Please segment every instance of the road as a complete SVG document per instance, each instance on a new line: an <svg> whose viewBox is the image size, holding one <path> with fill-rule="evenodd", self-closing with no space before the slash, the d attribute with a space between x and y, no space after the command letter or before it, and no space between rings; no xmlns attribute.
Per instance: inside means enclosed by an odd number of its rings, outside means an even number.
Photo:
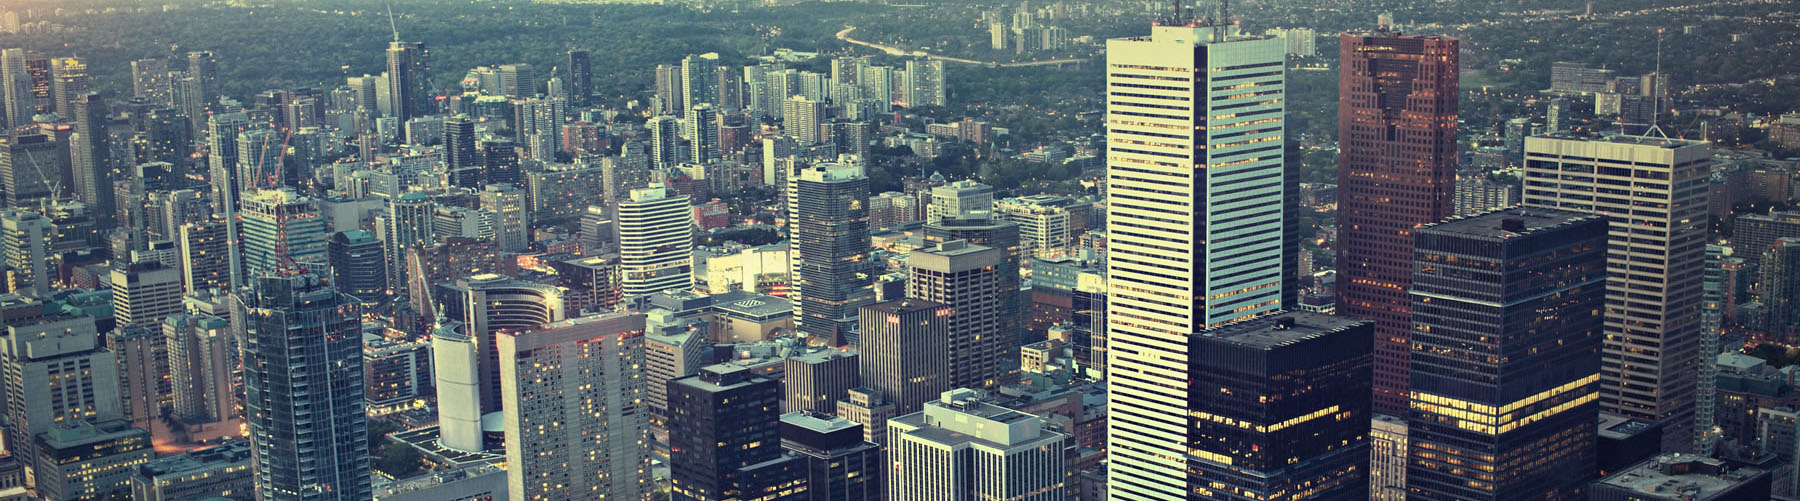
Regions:
<svg viewBox="0 0 1800 501"><path fill-rule="evenodd" d="M1083 62L1088 58L1070 58L1040 61L1001 63L990 61L982 61L932 54L922 51L907 51L902 48L858 40L850 37L850 33L858 28L852 26L848 26L836 33L836 38L845 42L878 50L890 55L899 56L921 56L936 60L993 67L1020 67L1058 65Z"/></svg>

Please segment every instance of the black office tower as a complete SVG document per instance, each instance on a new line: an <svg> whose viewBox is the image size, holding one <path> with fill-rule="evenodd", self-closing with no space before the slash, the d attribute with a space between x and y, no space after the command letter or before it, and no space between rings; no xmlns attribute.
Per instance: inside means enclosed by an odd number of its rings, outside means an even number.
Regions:
<svg viewBox="0 0 1800 501"><path fill-rule="evenodd" d="M740 499L763 499L768 490L804 490L802 462L783 454L779 430L779 410L783 397L781 383L755 375L747 368L734 365L715 365L702 368L699 373L668 382L669 416L667 423L670 449L671 499L675 501L718 501Z"/></svg>
<svg viewBox="0 0 1800 501"><path fill-rule="evenodd" d="M335 283L341 292L354 296L365 302L372 302L385 297L387 283L385 254L383 243L372 234L362 229L335 233L328 242L328 257Z"/></svg>
<svg viewBox="0 0 1800 501"><path fill-rule="evenodd" d="M1546 209L1508 209L1421 227L1415 234L1410 372L1409 447L1406 476L1409 499L1448 500L1572 499L1595 476L1597 425L1608 226L1604 217Z"/></svg>
<svg viewBox="0 0 1800 501"><path fill-rule="evenodd" d="M1355 499L1367 496L1373 336L1372 324L1358 320L1312 312L1280 312L1190 335L1188 418L1189 485L1209 492L1208 498L1239 500L1292 499Z"/></svg>
<svg viewBox="0 0 1800 501"><path fill-rule="evenodd" d="M568 55L569 87L573 105L584 107L588 105L592 92L592 71L589 51L583 50L569 50Z"/></svg>
<svg viewBox="0 0 1800 501"><path fill-rule="evenodd" d="M477 189L486 184L486 174L478 146L474 120L466 115L457 115L444 120L444 147L446 166L450 185L460 187Z"/></svg>
<svg viewBox="0 0 1800 501"><path fill-rule="evenodd" d="M806 495L800 499L824 501L880 501L885 498L884 472L886 467L882 459L882 450L879 445L864 440L863 426L840 417L804 411L781 415L781 440L783 448L801 459L806 479Z"/></svg>

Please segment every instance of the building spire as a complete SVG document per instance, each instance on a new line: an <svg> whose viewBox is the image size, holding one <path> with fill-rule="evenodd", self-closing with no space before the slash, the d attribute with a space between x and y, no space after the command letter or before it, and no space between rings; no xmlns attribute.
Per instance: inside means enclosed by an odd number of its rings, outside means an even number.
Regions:
<svg viewBox="0 0 1800 501"><path fill-rule="evenodd" d="M387 4L387 12L390 22L390 27L392 31L394 42L400 42L401 40L397 30L397 25L394 18L391 7L391 4Z"/></svg>
<svg viewBox="0 0 1800 501"><path fill-rule="evenodd" d="M1653 136L1667 139L1667 135L1660 128L1658 123L1663 99L1661 64L1663 48L1663 40L1664 28L1657 28L1657 47L1654 72L1651 76L1649 96L1653 102L1653 110L1650 127L1644 134L1647 138Z"/></svg>

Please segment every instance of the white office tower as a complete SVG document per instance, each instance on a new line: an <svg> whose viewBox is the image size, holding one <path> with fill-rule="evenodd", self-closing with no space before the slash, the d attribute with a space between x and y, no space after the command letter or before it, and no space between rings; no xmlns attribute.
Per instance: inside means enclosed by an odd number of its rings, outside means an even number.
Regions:
<svg viewBox="0 0 1800 501"><path fill-rule="evenodd" d="M628 199L620 202L617 209L617 225L619 237L622 295L628 298L666 291L688 290L692 288L693 247L693 230L690 212L689 196L681 195L659 183L652 183L648 188L632 190Z"/></svg>
<svg viewBox="0 0 1800 501"><path fill-rule="evenodd" d="M481 204L482 210L491 214L494 238L500 250L507 252L525 252L530 246L530 216L524 191L510 184L488 184L481 194Z"/></svg>
<svg viewBox="0 0 1800 501"><path fill-rule="evenodd" d="M649 413L644 407L644 315L620 312L569 319L529 330L503 332L499 334L509 500L645 500L652 491L649 438Z"/></svg>
<svg viewBox="0 0 1800 501"><path fill-rule="evenodd" d="M1282 288L1284 89L1285 44L1278 38L1242 34L1235 25L1205 26L1180 17L1155 24L1151 36L1115 39L1108 41L1108 265L1109 373L1133 375L1109 382L1109 498L1120 501L1154 501L1189 498L1189 463L1205 460L1188 457L1188 334L1280 309Z"/></svg>
<svg viewBox="0 0 1800 501"><path fill-rule="evenodd" d="M0 280L11 280L2 288L22 295L47 298L54 292L55 266L51 249L56 230L50 219L32 211L21 209L0 209L0 265L11 268L11 278L0 274Z"/></svg>
<svg viewBox="0 0 1800 501"><path fill-rule="evenodd" d="M1712 151L1708 143L1666 138L1618 135L1592 136L1556 134L1526 138L1525 206L1563 209L1605 215L1611 220L1600 403L1602 411L1664 424L1663 452L1689 452L1696 440L1694 421L1701 338L1700 313L1707 224L1707 180L1711 173Z"/></svg>
<svg viewBox="0 0 1800 501"><path fill-rule="evenodd" d="M479 357L475 339L466 329L466 324L446 319L433 331L431 344L439 420L440 442L444 447L469 452L478 452L486 449L482 427L481 384L478 374Z"/></svg>
<svg viewBox="0 0 1800 501"><path fill-rule="evenodd" d="M922 411L888 420L889 460L889 501L932 501L1000 499L1023 501L1059 501L1065 499L1069 465L1065 449L1073 437L1048 429L1045 419L983 402L980 390L957 389L944 392L939 400L926 402Z"/></svg>

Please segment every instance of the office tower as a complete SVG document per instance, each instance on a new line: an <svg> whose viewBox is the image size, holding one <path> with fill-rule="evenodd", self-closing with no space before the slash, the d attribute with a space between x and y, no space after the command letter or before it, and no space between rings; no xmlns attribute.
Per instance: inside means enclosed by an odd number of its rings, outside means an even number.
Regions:
<svg viewBox="0 0 1800 501"><path fill-rule="evenodd" d="M0 262L10 269L11 282L6 288L15 293L47 299L55 289L52 285L56 275L51 246L56 229L51 221L38 213L22 209L0 209Z"/></svg>
<svg viewBox="0 0 1800 501"><path fill-rule="evenodd" d="M515 499L643 499L652 491L647 412L641 408L645 381L639 367L644 363L644 316L640 314L612 313L559 321L537 329L502 332L498 337L505 423L508 492Z"/></svg>
<svg viewBox="0 0 1800 501"><path fill-rule="evenodd" d="M149 111L144 118L145 126L143 147L139 148L137 143L133 144L135 156L133 160L139 163L158 162L167 162L185 170L193 149L193 130L190 119L176 109L168 108L157 108Z"/></svg>
<svg viewBox="0 0 1800 501"><path fill-rule="evenodd" d="M532 158L548 161L555 159L555 153L561 150L561 136L566 110L566 102L559 99L530 98L515 102L514 112L516 141L525 145ZM517 182L515 177L512 182Z"/></svg>
<svg viewBox="0 0 1800 501"><path fill-rule="evenodd" d="M1066 196L1050 195L1032 195L999 200L992 205L994 215L998 218L1018 225L1021 243L1021 254L1026 256L1059 255L1066 249L1076 243L1076 238L1087 230L1089 216L1094 208L1092 202L1077 200Z"/></svg>
<svg viewBox="0 0 1800 501"><path fill-rule="evenodd" d="M249 294L234 295L233 321L240 323L242 374L248 431L257 461L255 468L257 498L263 500L349 500L370 498L370 461L366 415L360 308L356 299L339 293L318 275L303 272L295 274L268 273L252 277Z"/></svg>
<svg viewBox="0 0 1800 501"><path fill-rule="evenodd" d="M617 224L621 257L620 262L621 290L626 299L658 292L692 289L693 239L692 219L689 213L689 196L681 195L659 183L652 183L648 188L631 190L629 200L621 200L617 206Z"/></svg>
<svg viewBox="0 0 1800 501"><path fill-rule="evenodd" d="M857 347L862 385L873 390L893 405L895 414L908 414L919 411L925 401L950 388L951 358L951 317L955 312L949 305L921 299L902 299L868 305L859 310L862 331Z"/></svg>
<svg viewBox="0 0 1800 501"><path fill-rule="evenodd" d="M228 288L235 282L236 272L233 268L226 223L214 219L181 224L177 243L182 265L184 291L188 294L212 288Z"/></svg>
<svg viewBox="0 0 1800 501"><path fill-rule="evenodd" d="M1760 265L1763 306L1768 316L1762 325L1769 339L1778 343L1793 343L1795 339L1800 339L1800 237L1781 237L1764 254ZM1706 331L1701 335L1714 335L1711 331ZM1714 353L1702 355L1718 355Z"/></svg>
<svg viewBox="0 0 1800 501"><path fill-rule="evenodd" d="M895 404L885 398L880 390L866 387L851 388L847 393L847 397L838 401L836 415L863 427L863 440L885 448L887 441L886 425L888 420L897 415Z"/></svg>
<svg viewBox="0 0 1800 501"><path fill-rule="evenodd" d="M421 193L408 193L388 199L388 225L384 241L388 249L386 261L389 265L388 288L398 294L407 291L410 275L406 262L412 250L428 247L433 241L433 221L434 205L427 196Z"/></svg>
<svg viewBox="0 0 1800 501"><path fill-rule="evenodd" d="M24 64L25 70L31 82L30 86L33 97L36 102L36 114L48 114L60 110L55 104L55 90L53 60L44 54L33 51L26 51Z"/></svg>
<svg viewBox="0 0 1800 501"><path fill-rule="evenodd" d="M668 420L671 478L671 499L679 501L719 501L731 499L762 499L764 490L796 482L802 475L792 458L784 458L779 440L780 382L753 374L749 368L723 363L702 368L698 374L668 382L670 416Z"/></svg>
<svg viewBox="0 0 1800 501"><path fill-rule="evenodd" d="M254 480L251 474L252 456L248 440L239 438L224 441L220 444L189 451L184 454L150 460L134 469L130 481L133 501L185 501L229 494L254 492Z"/></svg>
<svg viewBox="0 0 1800 501"><path fill-rule="evenodd" d="M692 117L693 108L701 104L718 104L718 94L716 89L717 54L710 53L698 55L690 55L683 58L680 70L682 95L680 105L675 108L686 113L685 117Z"/></svg>
<svg viewBox="0 0 1800 501"><path fill-rule="evenodd" d="M328 258L327 253L329 233L316 201L298 194L291 188L280 188L247 193L241 211L241 244L244 276L253 277L272 271L291 268L304 270L310 268L327 277Z"/></svg>
<svg viewBox="0 0 1800 501"><path fill-rule="evenodd" d="M531 329L562 320L566 314L561 292L555 287L518 281L491 274L480 274L437 285L431 296L438 308L436 314L459 323L466 328L465 335L472 339L477 358L473 369L477 377L481 414L501 411L500 355L495 343L495 335L502 330Z"/></svg>
<svg viewBox="0 0 1800 501"><path fill-rule="evenodd" d="M1711 172L1711 148L1707 143L1620 135L1603 137L1537 136L1526 140L1525 207L1560 208L1611 216L1632 214L1613 221L1607 292L1606 329L1600 407L1607 412L1664 424L1664 452L1687 452L1698 438L1693 425L1700 338L1698 307L1702 290L1707 201L1702 185ZM1615 196L1619 183L1629 184L1634 191L1629 198ZM1642 266L1645 261L1663 266Z"/></svg>
<svg viewBox="0 0 1800 501"><path fill-rule="evenodd" d="M1370 323L1320 313L1284 312L1203 331L1189 336L1191 388L1187 406L1193 418L1185 439L1192 443L1190 483L1233 498L1250 499L1356 498L1367 494L1369 450L1368 445L1373 328Z"/></svg>
<svg viewBox="0 0 1800 501"><path fill-rule="evenodd" d="M822 414L830 414L836 411L838 400L845 397L850 389L860 386L858 353L851 351L823 350L789 357L784 362L786 402L783 408L787 412L807 411Z"/></svg>
<svg viewBox="0 0 1800 501"><path fill-rule="evenodd" d="M188 66L187 73L194 81L199 99L197 105L201 110L218 102L220 94L218 74L218 62L216 56L210 51L196 51L188 53Z"/></svg>
<svg viewBox="0 0 1800 501"><path fill-rule="evenodd" d="M995 210L994 187L971 180L960 180L931 188L926 218L927 222L937 222L947 218L961 218L973 216L980 217Z"/></svg>
<svg viewBox="0 0 1800 501"><path fill-rule="evenodd" d="M452 186L467 187L478 186L485 180L482 170L482 163L477 148L474 121L470 116L461 114L445 119L444 154L449 181Z"/></svg>
<svg viewBox="0 0 1800 501"><path fill-rule="evenodd" d="M593 91L592 84L593 74L591 66L590 53L585 50L569 50L568 55L568 77L573 104L584 107L589 105Z"/></svg>
<svg viewBox="0 0 1800 501"><path fill-rule="evenodd" d="M490 184L480 193L480 202L482 210L493 214L494 238L501 251L512 252L525 252L530 246L530 215L527 209L524 191L510 184Z"/></svg>
<svg viewBox="0 0 1800 501"><path fill-rule="evenodd" d="M189 423L223 422L237 417L233 388L235 351L229 322L220 317L197 311L172 315L162 320L161 331L167 351L172 397L172 416L180 422Z"/></svg>
<svg viewBox="0 0 1800 501"><path fill-rule="evenodd" d="M478 144L483 162L485 183L494 184L508 184L519 185L521 177L518 149L516 143L511 140L503 138L489 138L481 140Z"/></svg>
<svg viewBox="0 0 1800 501"><path fill-rule="evenodd" d="M68 117L71 116L71 103L79 99L90 92L88 65L84 59L76 57L50 59L52 103L53 111Z"/></svg>
<svg viewBox="0 0 1800 501"><path fill-rule="evenodd" d="M907 107L914 109L933 106L947 106L947 97L943 61L934 59L909 59L906 64L906 85L902 88L903 98Z"/></svg>
<svg viewBox="0 0 1800 501"><path fill-rule="evenodd" d="M118 362L114 353L101 345L93 316L50 316L29 320L17 321L9 320L5 328L7 336L0 340L0 366L4 371L7 388L5 409L9 423L5 445L14 457L31 457L32 438L51 429L55 424L82 420L103 421L123 418Z"/></svg>
<svg viewBox="0 0 1800 501"><path fill-rule="evenodd" d="M388 88L392 110L386 110L385 115L393 117L402 122L412 118L432 114L431 97L428 93L429 85L429 74L428 53L423 42L402 42L397 40L392 42L386 52Z"/></svg>
<svg viewBox="0 0 1800 501"><path fill-rule="evenodd" d="M1411 331L1408 290L1412 272L1411 235L1416 225L1434 223L1451 215L1456 180L1459 40L1443 36L1398 34L1382 31L1340 35L1338 201L1342 227L1339 232L1336 292L1338 313L1373 322L1376 338L1376 412L1398 416L1406 414L1406 356L1410 350L1406 335Z"/></svg>
<svg viewBox="0 0 1800 501"><path fill-rule="evenodd" d="M821 128L826 120L826 108L824 102L800 96L792 96L783 101L783 132L794 139L795 143L800 146L809 146L822 142Z"/></svg>
<svg viewBox="0 0 1800 501"><path fill-rule="evenodd" d="M537 79L535 70L530 64L500 64L501 92L505 97L517 99L537 96Z"/></svg>
<svg viewBox="0 0 1800 501"><path fill-rule="evenodd" d="M713 344L707 327L702 319L689 317L684 318L666 310L654 309L647 313L646 355L645 370L648 389L647 393L652 423L660 427L665 426L668 413L668 381L697 374L703 366L710 365L713 358Z"/></svg>
<svg viewBox="0 0 1800 501"><path fill-rule="evenodd" d="M738 113L746 107L745 87L742 73L732 68L722 67L717 69L718 108L727 113Z"/></svg>
<svg viewBox="0 0 1800 501"><path fill-rule="evenodd" d="M284 133L271 128L258 128L239 132L236 137L236 172L233 178L239 192L236 196L240 201L256 190L281 186L283 177L282 164Z"/></svg>
<svg viewBox="0 0 1800 501"><path fill-rule="evenodd" d="M869 238L868 215L869 181L860 166L841 164L820 164L797 173L793 185L797 196L790 223L792 259L799 263L800 329L814 339L822 340L830 346L854 344L857 308L874 302L872 284L875 273Z"/></svg>
<svg viewBox="0 0 1800 501"><path fill-rule="evenodd" d="M1742 259L1750 266L1760 265L1764 253L1775 245L1780 238L1789 237L1800 237L1800 212L1792 211L1778 211L1767 214L1747 214L1739 215L1734 218L1730 242L1734 250L1734 256Z"/></svg>
<svg viewBox="0 0 1800 501"><path fill-rule="evenodd" d="M654 98L661 104L651 111L661 114L674 114L686 109L683 105L683 87L680 66L658 65L655 70Z"/></svg>
<svg viewBox="0 0 1800 501"><path fill-rule="evenodd" d="M582 248L582 255L590 256L603 254L608 249L616 246L616 232L614 216L608 205L589 205L583 211L578 221L577 235Z"/></svg>
<svg viewBox="0 0 1800 501"><path fill-rule="evenodd" d="M340 291L366 302L372 302L385 297L388 284L384 244L372 234L363 230L352 230L333 234L328 243L327 252L334 282Z"/></svg>
<svg viewBox="0 0 1800 501"><path fill-rule="evenodd" d="M493 446L486 437L482 425L484 410L481 403L483 383L479 370L470 370L481 365L481 352L468 325L454 320L440 320L431 333L432 360L440 443L447 448L468 452L481 452Z"/></svg>
<svg viewBox="0 0 1800 501"><path fill-rule="evenodd" d="M1373 413L1369 435L1370 448L1368 498L1373 501L1406 501L1406 471L1409 453L1406 418Z"/></svg>
<svg viewBox="0 0 1800 501"><path fill-rule="evenodd" d="M663 115L651 118L647 121L646 126L650 133L650 141L648 148L653 165L660 168L670 167L680 163L682 156L679 139L681 123L675 116Z"/></svg>
<svg viewBox="0 0 1800 501"><path fill-rule="evenodd" d="M683 135L689 139L688 161L701 164L705 164L717 161L720 155L718 111L714 104L702 103L690 108L687 118L682 121L684 130Z"/></svg>
<svg viewBox="0 0 1800 501"><path fill-rule="evenodd" d="M49 430L33 438L34 453L25 456L37 458L33 469L36 493L45 501L71 501L97 499L112 499L129 490L129 477L137 466L150 460L155 456L149 432L132 426L129 422L117 420L99 421L76 420L56 424Z"/></svg>
<svg viewBox="0 0 1800 501"><path fill-rule="evenodd" d="M96 93L81 93L60 104L69 106L75 120L75 131L68 149L73 170L73 189L77 199L88 205L102 222L100 227L109 228L115 209L112 181L111 141L106 125L109 113L104 100Z"/></svg>
<svg viewBox="0 0 1800 501"><path fill-rule="evenodd" d="M994 219L987 216L972 216L963 218L949 218L925 224L923 228L925 245L933 245L961 239L971 244L1001 250L1002 258L997 274L1000 281L996 315L999 323L998 330L1011 339L1019 328L1023 310L1018 292L1021 288L1020 270L1022 245L1019 226L1014 223ZM999 340L1008 349L1017 345L1016 339ZM1009 364L1015 360L1009 357L1001 363Z"/></svg>
<svg viewBox="0 0 1800 501"><path fill-rule="evenodd" d="M165 106L172 103L170 76L167 59L157 58L132 60L131 68L134 97L143 98L159 106Z"/></svg>
<svg viewBox="0 0 1800 501"><path fill-rule="evenodd" d="M819 413L791 411L780 416L780 436L783 449L804 461L806 494L803 498L813 500L876 501L885 498L885 486L882 482L885 466L879 446L864 439L863 426L839 417Z"/></svg>
<svg viewBox="0 0 1800 501"><path fill-rule="evenodd" d="M1532 124L1528 118L1514 118L1506 121L1502 128L1504 155L1506 162L1506 167L1520 167L1524 166L1525 140L1526 136L1531 135Z"/></svg>
<svg viewBox="0 0 1800 501"><path fill-rule="evenodd" d="M1607 222L1602 218L1581 213L1546 209L1510 209L1421 227L1415 234L1416 273L1412 282L1413 322L1408 430L1409 462L1405 480L1409 499L1502 500L1567 497L1591 480L1596 470L1595 438L1601 375L1602 311L1607 277Z"/></svg>
<svg viewBox="0 0 1800 501"><path fill-rule="evenodd" d="M121 409L125 419L134 426L147 430L152 429L152 422L163 415L170 402L169 370L166 345L159 325L141 322L136 324L122 324L104 334L107 347L116 357L120 376L118 384L122 400Z"/></svg>
<svg viewBox="0 0 1800 501"><path fill-rule="evenodd" d="M239 207L238 197L246 180L239 179L239 133L249 130L252 125L247 114L240 112L212 115L208 121L206 137L209 172L208 179L212 186L216 212L222 217L236 212Z"/></svg>
<svg viewBox="0 0 1800 501"><path fill-rule="evenodd" d="M0 150L0 192L4 192L6 207L34 207L47 200L54 200L58 192L66 193L73 188L64 183L60 173L64 152L63 147L44 134L14 134L4 140L5 147Z"/></svg>
<svg viewBox="0 0 1800 501"><path fill-rule="evenodd" d="M182 298L184 294L181 270L154 261L129 264L122 268L116 268L111 271L111 282L113 313L116 324L120 326L136 325L153 326L159 324L164 318L183 311Z"/></svg>
<svg viewBox="0 0 1800 501"><path fill-rule="evenodd" d="M1569 100L1565 97L1556 97L1551 100L1546 109L1546 122L1545 131L1552 133L1562 131L1568 127L1571 119L1570 115L1572 111Z"/></svg>
<svg viewBox="0 0 1800 501"><path fill-rule="evenodd" d="M1170 499L1187 496L1187 471L1195 466L1187 454L1185 409L1168 403L1186 401L1187 335L1279 309L1284 253L1279 236L1283 230L1283 138L1284 100L1275 97L1284 87L1285 44L1278 38L1241 34L1235 24L1204 26L1178 13L1172 21L1154 25L1151 36L1108 40L1109 117L1116 122L1110 129L1108 236L1108 319L1140 318L1144 321L1113 322L1108 326L1109 374L1138 374L1109 384L1110 413L1108 443L1122 446L1109 448L1109 493L1114 500ZM1138 90L1146 85L1165 90L1149 95ZM1207 196L1229 190L1231 197Z"/></svg>
<svg viewBox="0 0 1800 501"><path fill-rule="evenodd" d="M1004 253L997 249L975 245L959 239L914 251L910 254L907 281L907 297L945 304L952 311L948 319L950 336L948 386L952 388L979 388L1000 385L1015 335L1001 329L1001 299L1007 294L1017 295L1017 290L1004 290L1000 274L1005 260Z"/></svg>
<svg viewBox="0 0 1800 501"><path fill-rule="evenodd" d="M949 499L991 499L1058 500L1064 497L1071 459L1064 450L1074 441L1071 435L1051 430L1046 419L983 402L982 391L963 388L943 392L941 398L926 402L922 411L889 420L888 499L894 501L925 501Z"/></svg>
<svg viewBox="0 0 1800 501"><path fill-rule="evenodd" d="M33 87L33 79L28 66L28 56L24 49L13 48L0 50L0 95L4 100L5 123L9 127L19 127L33 123L33 117L38 113L36 107L36 97Z"/></svg>

